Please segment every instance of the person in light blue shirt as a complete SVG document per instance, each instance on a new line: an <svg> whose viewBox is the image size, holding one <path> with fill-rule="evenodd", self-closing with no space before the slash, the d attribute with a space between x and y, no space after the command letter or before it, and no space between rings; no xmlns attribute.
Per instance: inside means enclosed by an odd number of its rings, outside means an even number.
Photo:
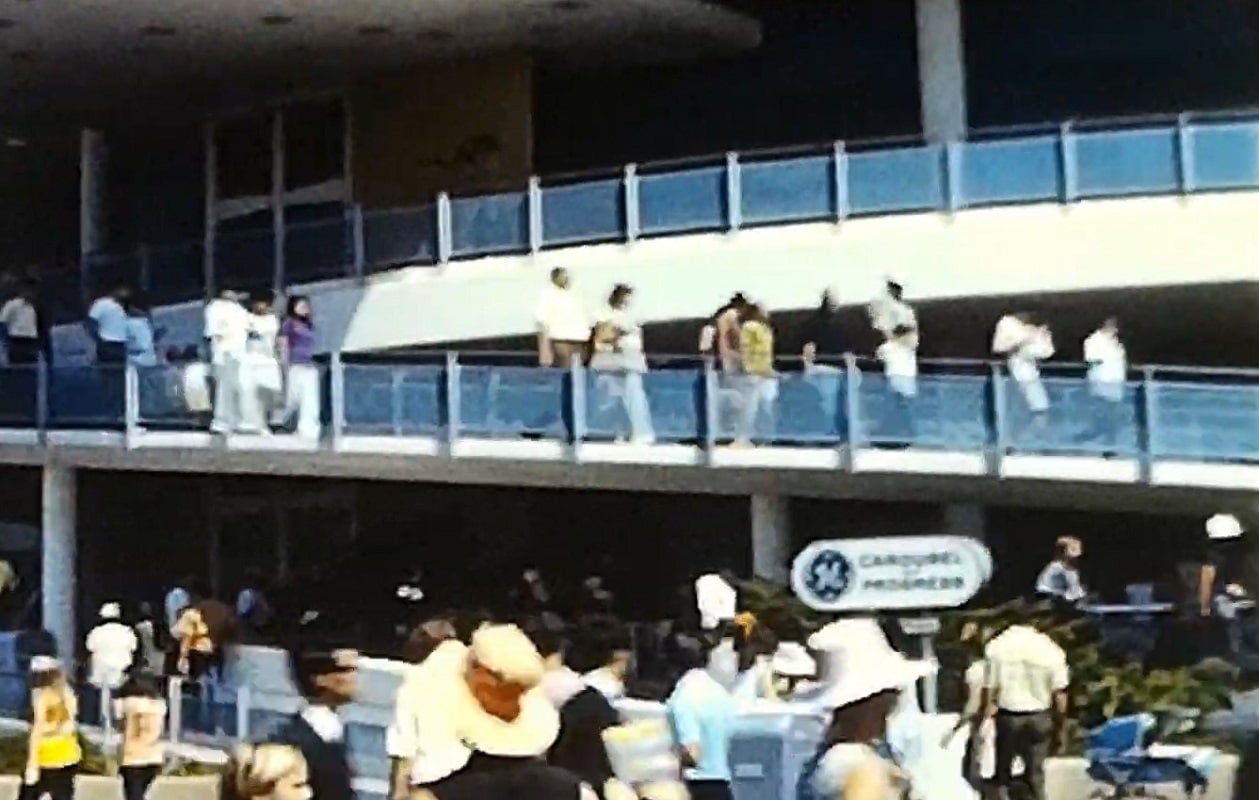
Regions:
<svg viewBox="0 0 1259 800"><path fill-rule="evenodd" d="M126 306L130 298L130 290L125 286L119 285L108 294L98 298L92 303L84 324L96 347L96 360L98 364L120 364L126 361L128 333L128 317Z"/></svg>
<svg viewBox="0 0 1259 800"><path fill-rule="evenodd" d="M156 345L164 331L153 327L147 302L136 296L127 306L127 337L126 341L128 362L136 366L150 367L158 365Z"/></svg>
<svg viewBox="0 0 1259 800"><path fill-rule="evenodd" d="M706 668L714 642L704 640L700 648L682 650L690 662L666 702L666 708L676 741L683 753L686 766L684 774L692 800L728 800L732 797L730 785L729 745L735 714L735 700L728 690L719 683Z"/></svg>

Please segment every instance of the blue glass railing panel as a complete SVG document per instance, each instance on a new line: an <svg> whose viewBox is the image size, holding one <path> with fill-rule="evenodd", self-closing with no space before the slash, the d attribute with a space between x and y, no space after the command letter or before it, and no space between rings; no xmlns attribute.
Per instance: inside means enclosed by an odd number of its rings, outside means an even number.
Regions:
<svg viewBox="0 0 1259 800"><path fill-rule="evenodd" d="M759 224L835 218L837 212L834 156L818 156L768 161L742 163L740 173L741 199L741 216L744 224Z"/></svg>
<svg viewBox="0 0 1259 800"><path fill-rule="evenodd" d="M1150 452L1156 458L1214 462L1259 463L1259 382L1228 384L1213 384L1160 380L1151 382Z"/></svg>
<svg viewBox="0 0 1259 800"><path fill-rule="evenodd" d="M999 204L1052 201L1060 199L1062 194L1059 139L1055 136L1039 136L1028 138L965 143L961 151L960 199L964 206L979 206Z"/></svg>
<svg viewBox="0 0 1259 800"><path fill-rule="evenodd" d="M571 439L571 424L566 411L570 406L570 375L568 370L509 366L463 366L460 370L459 424L461 435L494 438L530 437L552 439Z"/></svg>
<svg viewBox="0 0 1259 800"><path fill-rule="evenodd" d="M1010 378L1002 378L1003 421L1006 446L1019 453L1066 455L1110 455L1129 458L1137 456L1140 448L1138 405L1141 390L1140 383L1130 383L1123 388L1121 399L1115 401L1095 396L1085 378L1049 377L1040 381L1049 401L1048 415L1039 420L1029 411L1028 397L1039 390L1032 384L1022 384Z"/></svg>
<svg viewBox="0 0 1259 800"><path fill-rule="evenodd" d="M215 239L216 288L255 291L272 288L274 281L274 235L272 229L262 229L235 231L218 230Z"/></svg>
<svg viewBox="0 0 1259 800"><path fill-rule="evenodd" d="M210 411L197 412L189 410L187 394L193 381L209 378L209 371L203 364L188 365L189 373L185 376L185 367L177 365L146 367L138 367L136 371L138 411L138 422L142 427L165 430L192 430L209 428ZM211 384L207 381L203 383L208 398Z"/></svg>
<svg viewBox="0 0 1259 800"><path fill-rule="evenodd" d="M148 268L148 281L147 290L151 302L157 306L205 296L205 269L204 246L202 242L189 242L182 244L152 247L147 250Z"/></svg>
<svg viewBox="0 0 1259 800"><path fill-rule="evenodd" d="M0 367L0 427L13 428L35 428L37 424L38 383L39 379L38 367L20 365Z"/></svg>
<svg viewBox="0 0 1259 800"><path fill-rule="evenodd" d="M966 375L920 375L915 384L916 395L907 399L891 388L884 374L863 371L857 393L858 421L852 438L859 444L907 446L956 451L980 451L991 444L991 429L987 422L990 417L990 382L986 377Z"/></svg>
<svg viewBox="0 0 1259 800"><path fill-rule="evenodd" d="M724 165L689 169L675 172L641 176L639 184L639 216L640 230L643 235L652 235L722 229L726 227L729 218L726 191L726 170Z"/></svg>
<svg viewBox="0 0 1259 800"><path fill-rule="evenodd" d="M343 368L345 400L344 431L349 434L372 435L437 435L445 431L447 425L446 400L446 371L443 365L344 364Z"/></svg>
<svg viewBox="0 0 1259 800"><path fill-rule="evenodd" d="M136 251L125 253L102 253L92 254L86 257L85 266L87 273L89 291L95 296L106 292L117 285L125 285L134 289L140 287L142 274L140 257Z"/></svg>
<svg viewBox="0 0 1259 800"><path fill-rule="evenodd" d="M351 226L342 209L338 208L333 218L287 225L285 232L285 283L289 284L339 278L352 274L354 258Z"/></svg>
<svg viewBox="0 0 1259 800"><path fill-rule="evenodd" d="M529 246L528 196L525 191L487 196L452 199L451 204L452 254L460 256L526 251Z"/></svg>
<svg viewBox="0 0 1259 800"><path fill-rule="evenodd" d="M701 437L703 371L696 369L654 370L644 374L589 370L586 375L586 439L593 441L631 440L649 438L662 442L698 442Z"/></svg>
<svg viewBox="0 0 1259 800"><path fill-rule="evenodd" d="M589 242L611 241L625 238L625 210L623 181L617 178L569 185L542 187L542 217L543 241L549 246Z"/></svg>
<svg viewBox="0 0 1259 800"><path fill-rule="evenodd" d="M59 366L48 370L48 423L51 428L121 429L124 421L125 397L124 368L120 365L102 366Z"/></svg>
<svg viewBox="0 0 1259 800"><path fill-rule="evenodd" d="M930 146L884 151L852 153L848 157L848 200L849 212L854 215L866 215L942 209L946 203L946 189L942 147Z"/></svg>
<svg viewBox="0 0 1259 800"><path fill-rule="evenodd" d="M435 205L419 207L367 212L363 214L363 238L364 258L369 274L409 264L434 264L437 260L437 226Z"/></svg>
<svg viewBox="0 0 1259 800"><path fill-rule="evenodd" d="M818 365L806 373L785 374L780 378L777 401L778 409L775 441L785 444L822 445L834 446L847 439L848 431L846 405L847 373L840 367Z"/></svg>
<svg viewBox="0 0 1259 800"><path fill-rule="evenodd" d="M1077 192L1080 197L1108 197L1139 194L1162 194L1178 192L1180 185L1179 147L1176 130L1172 128L1080 133L1072 136L1074 154L1077 164Z"/></svg>
<svg viewBox="0 0 1259 800"><path fill-rule="evenodd" d="M1191 185L1187 188L1192 191L1201 191L1259 187L1259 123L1244 122L1187 126L1185 133L1188 138L1191 163Z"/></svg>

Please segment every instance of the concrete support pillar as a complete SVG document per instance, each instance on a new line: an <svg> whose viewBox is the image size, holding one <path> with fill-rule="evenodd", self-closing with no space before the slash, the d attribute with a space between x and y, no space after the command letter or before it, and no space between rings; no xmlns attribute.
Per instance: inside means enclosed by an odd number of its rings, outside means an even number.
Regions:
<svg viewBox="0 0 1259 800"><path fill-rule="evenodd" d="M757 494L751 497L752 572L755 576L784 584L789 581L789 563L792 556L792 545L790 511L790 498L782 495Z"/></svg>
<svg viewBox="0 0 1259 800"><path fill-rule="evenodd" d="M41 604L43 627L51 632L57 644L59 656L68 661L74 657L77 648L76 615L77 551L76 544L76 511L77 477L75 468L47 464L42 472L41 555Z"/></svg>
<svg viewBox="0 0 1259 800"><path fill-rule="evenodd" d="M961 0L915 0L918 67L922 124L925 138L932 143L965 139L967 132L967 109L964 34Z"/></svg>

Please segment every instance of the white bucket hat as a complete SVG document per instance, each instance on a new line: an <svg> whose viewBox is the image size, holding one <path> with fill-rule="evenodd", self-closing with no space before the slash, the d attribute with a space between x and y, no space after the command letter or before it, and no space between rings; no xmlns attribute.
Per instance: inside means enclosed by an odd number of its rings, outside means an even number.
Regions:
<svg viewBox="0 0 1259 800"><path fill-rule="evenodd" d="M121 616L121 609L119 603L111 602L101 606L99 613L99 618L107 620L118 620Z"/></svg>
<svg viewBox="0 0 1259 800"><path fill-rule="evenodd" d="M1220 513L1212 516L1206 521L1205 528L1209 540L1225 540L1237 538L1243 535L1244 530L1240 522L1234 515Z"/></svg>
<svg viewBox="0 0 1259 800"><path fill-rule="evenodd" d="M718 574L705 574L695 581L696 604L701 620L701 627L706 630L716 629L722 622L734 619L737 614L737 591Z"/></svg>
<svg viewBox="0 0 1259 800"><path fill-rule="evenodd" d="M816 702L827 708L837 708L850 705L889 690L902 690L936 671L937 667L934 662L910 660L891 647L882 629L873 618L855 618L840 620L829 624L812 635L808 643L810 648L827 654L832 668L826 687L816 698Z"/></svg>

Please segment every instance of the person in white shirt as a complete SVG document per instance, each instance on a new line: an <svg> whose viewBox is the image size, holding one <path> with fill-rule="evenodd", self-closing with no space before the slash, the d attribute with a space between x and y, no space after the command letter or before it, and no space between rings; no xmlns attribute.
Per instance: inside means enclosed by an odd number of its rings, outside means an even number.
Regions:
<svg viewBox="0 0 1259 800"><path fill-rule="evenodd" d="M216 433L226 434L234 431L240 422L240 372L248 341L250 315L241 305L239 296L235 291L227 290L207 305L205 316L205 337L208 342L215 385L214 412L211 430Z"/></svg>
<svg viewBox="0 0 1259 800"><path fill-rule="evenodd" d="M912 443L915 429L913 410L913 402L917 394L917 380L918 368L916 347L918 338L916 329L901 325L889 332L889 338L877 348L876 355L883 366L891 400L891 423L886 432L894 445L905 445Z"/></svg>
<svg viewBox="0 0 1259 800"><path fill-rule="evenodd" d="M1039 362L1051 357L1055 351L1049 327L1036 321L1030 313L1020 312L1002 317L997 324L993 334L992 352L1005 358L1010 376L1014 379L1024 399L1034 425L1041 428L1047 424L1050 401L1039 372Z"/></svg>
<svg viewBox="0 0 1259 800"><path fill-rule="evenodd" d="M915 310L904 301L904 286L892 278L887 278L883 291L872 300L868 308L871 325L885 340L893 338L897 329L911 329L915 337L911 345L915 351L918 346L917 337L918 323Z"/></svg>
<svg viewBox="0 0 1259 800"><path fill-rule="evenodd" d="M539 365L567 368L574 358L582 357L591 335L591 325L582 300L571 287L571 279L566 269L556 268L551 271L549 284L542 291L534 310L539 361Z"/></svg>
<svg viewBox="0 0 1259 800"><path fill-rule="evenodd" d="M118 603L107 603L100 610L100 623L88 633L85 644L90 656L89 682L99 689L116 689L121 686L132 663L138 646L138 641L134 630L121 622L121 611Z"/></svg>
<svg viewBox="0 0 1259 800"><path fill-rule="evenodd" d="M633 290L628 284L617 284L610 294L607 307L594 328L590 369L600 373L596 382L596 394L599 399L598 408L601 412L620 404L628 424L630 441L637 444L650 444L654 442L654 431L644 381L647 368L641 327L630 311ZM613 426L617 439L623 438L620 424Z"/></svg>
<svg viewBox="0 0 1259 800"><path fill-rule="evenodd" d="M121 364L126 362L126 347L128 336L128 317L126 306L130 299L130 289L124 285L118 285L108 294L97 298L90 307L84 324L96 347L96 363L101 364Z"/></svg>
<svg viewBox="0 0 1259 800"><path fill-rule="evenodd" d="M270 291L252 295L248 320L246 344L240 367L240 433L269 433L268 421L272 414L279 409L283 384L277 340L280 327L279 317L274 310L274 297Z"/></svg>
<svg viewBox="0 0 1259 800"><path fill-rule="evenodd" d="M1124 421L1124 401L1128 367L1126 350L1120 336L1119 321L1113 317L1106 320L1101 327L1086 338L1083 345L1084 359L1088 366L1088 382L1094 410L1092 423L1084 435L1085 441L1096 441L1112 449L1116 447L1119 433Z"/></svg>
<svg viewBox="0 0 1259 800"><path fill-rule="evenodd" d="M154 328L147 302L137 295L131 299L126 308L128 314L127 325L127 358L129 363L141 367L152 367L158 365L158 357L156 346L164 331Z"/></svg>
<svg viewBox="0 0 1259 800"><path fill-rule="evenodd" d="M31 365L38 362L40 350L38 316L35 303L37 288L34 283L28 281L21 286L18 293L0 307L0 325L3 329L9 365Z"/></svg>

